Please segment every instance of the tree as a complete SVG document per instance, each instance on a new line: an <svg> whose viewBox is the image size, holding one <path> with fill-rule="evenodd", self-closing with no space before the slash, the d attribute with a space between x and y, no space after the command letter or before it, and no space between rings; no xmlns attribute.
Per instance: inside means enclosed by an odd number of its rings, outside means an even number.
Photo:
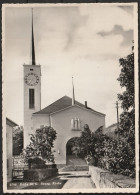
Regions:
<svg viewBox="0 0 140 195"><path fill-rule="evenodd" d="M121 106L123 110L122 114L120 116L120 121L118 133L119 134L118 141L117 139L115 140L108 137L102 134L102 131L98 130L94 133L94 140L95 144L94 148L95 152L93 156L95 158L96 156L97 162L97 166L103 168L107 169L112 172L115 173L121 173L121 174L133 177L135 176L135 112L134 91L134 54L133 52L125 58L122 58L119 60L121 68L121 72L119 76L118 80L120 83L121 87L125 88L125 90L122 94L118 94L118 98L121 102Z"/></svg>
<svg viewBox="0 0 140 195"><path fill-rule="evenodd" d="M103 131L103 127L102 126L98 128L95 132L95 133L92 132L87 124L85 124L84 127L83 132L82 130L81 135L77 141L77 147L75 147L75 151L76 151L79 157L83 157L83 158L87 159L87 161L91 163L92 159L94 162L92 163L96 166L99 161L101 156L103 156L103 151L104 145L103 147L103 142L105 138L105 135L101 132Z"/></svg>
<svg viewBox="0 0 140 195"><path fill-rule="evenodd" d="M122 58L119 60L121 68L121 72L119 76L118 80L120 83L121 87L125 88L125 90L122 94L118 94L118 98L121 102L121 106L123 110L123 111L120 116L120 121L118 133L119 133L119 144L117 145L122 145L123 147L119 149L122 159L122 164L123 164L122 168L126 174L134 176L135 172L135 105L134 96L135 98L134 91L134 54L132 50L132 53L125 58Z"/></svg>
<svg viewBox="0 0 140 195"><path fill-rule="evenodd" d="M26 155L25 156L28 161L31 158L38 158L38 157L44 160L44 161L54 163L54 156L52 150L52 149L54 146L54 141L56 138L56 132L52 127L48 126L41 128L36 130L35 134L31 134L30 140L31 140L30 144L26 147L25 152Z"/></svg>
<svg viewBox="0 0 140 195"><path fill-rule="evenodd" d="M125 58L122 58L119 60L121 68L121 72L118 79L122 88L123 86L125 89L125 90L122 94L118 94L118 98L121 102L121 106L123 110L122 114L120 116L119 132L122 136L127 137L129 137L130 134L134 136L135 126L135 109L134 92L134 54L133 52Z"/></svg>
<svg viewBox="0 0 140 195"><path fill-rule="evenodd" d="M92 146L93 141L92 140L92 134L91 130L90 130L88 125L86 124L85 123L83 131L81 132L81 136L79 137L78 142L79 147L76 148L79 148L78 155L81 157L86 158L89 154L90 156L93 147Z"/></svg>
<svg viewBox="0 0 140 195"><path fill-rule="evenodd" d="M23 127L21 126L17 126L19 127L14 128L13 135L13 155L20 155L21 151L22 153L23 145Z"/></svg>

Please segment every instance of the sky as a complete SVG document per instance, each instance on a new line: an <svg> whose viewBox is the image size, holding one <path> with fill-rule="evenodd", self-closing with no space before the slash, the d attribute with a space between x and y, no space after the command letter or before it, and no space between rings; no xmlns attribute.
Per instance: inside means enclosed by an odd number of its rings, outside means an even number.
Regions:
<svg viewBox="0 0 140 195"><path fill-rule="evenodd" d="M119 59L126 56L132 52L132 45L134 26L134 15L133 6L115 5L111 4L108 6L91 4L93 5L66 5L68 6L57 5L41 7L37 6L33 8L34 32L35 46L36 64L40 64L42 75L41 80L42 84L41 89L41 109L47 106L65 95L72 97L72 75L74 79L75 99L83 104L86 100L88 105L88 106L99 112L106 114L106 127L117 122L117 117L115 103L117 100L117 94L123 92L117 79L119 76L121 69L119 65ZM31 64L31 20L32 16L31 7L12 7L10 6L5 8L5 15L4 26L5 24L4 39L5 45L3 63L6 105L6 116L18 124L23 126L23 64ZM119 108L119 114L123 111Z"/></svg>

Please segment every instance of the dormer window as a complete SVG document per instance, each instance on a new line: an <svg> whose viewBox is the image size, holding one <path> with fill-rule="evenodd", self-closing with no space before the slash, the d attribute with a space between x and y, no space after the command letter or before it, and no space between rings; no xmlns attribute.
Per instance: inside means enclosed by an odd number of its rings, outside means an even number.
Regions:
<svg viewBox="0 0 140 195"><path fill-rule="evenodd" d="M80 119L76 117L72 119L71 122L71 129L74 130L80 130L81 128L81 126Z"/></svg>

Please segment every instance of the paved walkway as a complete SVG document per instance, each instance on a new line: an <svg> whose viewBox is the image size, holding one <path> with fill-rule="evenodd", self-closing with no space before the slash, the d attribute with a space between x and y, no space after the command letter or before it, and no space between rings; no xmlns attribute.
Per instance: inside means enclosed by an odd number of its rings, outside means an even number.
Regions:
<svg viewBox="0 0 140 195"><path fill-rule="evenodd" d="M85 160L85 159L80 158L75 156L76 155L67 155L67 165L87 165L87 164Z"/></svg>
<svg viewBox="0 0 140 195"><path fill-rule="evenodd" d="M88 189L95 188L95 186L92 182L90 175L89 176L88 171L73 171L69 172L59 172L59 174L55 177L48 179L45 180L40 182L12 182L8 184L8 189L44 189Z"/></svg>
<svg viewBox="0 0 140 195"><path fill-rule="evenodd" d="M95 188L95 184L93 184L93 183L90 176L87 171L74 171L72 172L65 172L66 175L63 175L61 177L61 171L60 173L60 177L62 180L65 179L68 181L63 185L62 189L88 189ZM64 172L62 173L64 174Z"/></svg>

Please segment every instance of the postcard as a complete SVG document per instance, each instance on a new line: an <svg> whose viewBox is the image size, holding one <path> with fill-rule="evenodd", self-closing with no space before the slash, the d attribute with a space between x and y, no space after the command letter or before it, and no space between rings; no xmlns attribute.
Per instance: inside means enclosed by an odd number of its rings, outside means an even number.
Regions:
<svg viewBox="0 0 140 195"><path fill-rule="evenodd" d="M134 193L138 192L139 186L139 169L138 108L138 3L92 3L78 4L3 4L2 9L2 60L3 128L2 132L3 140L3 189L5 193L76 193L115 192L124 193L129 192Z"/></svg>

